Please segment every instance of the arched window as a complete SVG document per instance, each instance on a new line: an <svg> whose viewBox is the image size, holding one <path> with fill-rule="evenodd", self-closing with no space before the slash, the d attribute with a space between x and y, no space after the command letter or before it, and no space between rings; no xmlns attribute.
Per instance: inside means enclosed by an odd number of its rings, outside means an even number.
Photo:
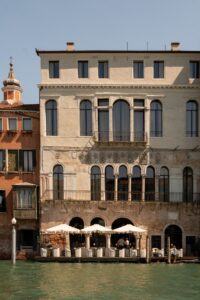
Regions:
<svg viewBox="0 0 200 300"><path fill-rule="evenodd" d="M197 137L198 135L198 104L194 101L190 100L192 101L188 101L186 105L186 136L193 137Z"/></svg>
<svg viewBox="0 0 200 300"><path fill-rule="evenodd" d="M80 105L80 135L83 136L91 136L92 134L92 106L90 101L88 100L83 100Z"/></svg>
<svg viewBox="0 0 200 300"><path fill-rule="evenodd" d="M193 200L193 170L189 167L185 167L183 171L183 201L186 202L192 202Z"/></svg>
<svg viewBox="0 0 200 300"><path fill-rule="evenodd" d="M105 170L105 192L106 200L114 200L114 195L115 183L115 179L114 175L113 168L112 166L107 166Z"/></svg>
<svg viewBox="0 0 200 300"><path fill-rule="evenodd" d="M142 183L141 170L139 166L134 166L133 169L131 181L131 187L132 201L140 201L142 197Z"/></svg>
<svg viewBox="0 0 200 300"><path fill-rule="evenodd" d="M159 195L160 201L164 202L168 202L169 200L169 171L167 167L162 167L160 171L159 186Z"/></svg>
<svg viewBox="0 0 200 300"><path fill-rule="evenodd" d="M91 170L91 200L101 200L101 175L100 168L97 166L93 166Z"/></svg>
<svg viewBox="0 0 200 300"><path fill-rule="evenodd" d="M148 167L147 170L145 182L145 200L148 201L154 201L155 199L155 172L153 167Z"/></svg>
<svg viewBox="0 0 200 300"><path fill-rule="evenodd" d="M129 105L126 101L122 100L119 100L115 102L113 106L113 140L116 141L129 141L130 139L130 112Z"/></svg>
<svg viewBox="0 0 200 300"><path fill-rule="evenodd" d="M45 103L46 118L46 135L51 136L57 136L57 104L55 100L50 100Z"/></svg>
<svg viewBox="0 0 200 300"><path fill-rule="evenodd" d="M151 125L150 131L150 135L153 137L161 137L162 135L162 105L159 100L155 100L151 102L150 113L150 127Z"/></svg>
<svg viewBox="0 0 200 300"><path fill-rule="evenodd" d="M120 201L124 201L128 200L128 179L127 170L126 166L120 166L119 170L118 185L118 200Z"/></svg>
<svg viewBox="0 0 200 300"><path fill-rule="evenodd" d="M61 165L55 165L53 169L53 199L56 200L63 200L63 168Z"/></svg>

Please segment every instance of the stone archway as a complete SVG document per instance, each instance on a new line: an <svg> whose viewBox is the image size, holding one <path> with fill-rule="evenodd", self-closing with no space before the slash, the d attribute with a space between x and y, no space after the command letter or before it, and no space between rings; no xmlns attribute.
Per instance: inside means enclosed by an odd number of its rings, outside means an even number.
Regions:
<svg viewBox="0 0 200 300"><path fill-rule="evenodd" d="M170 243L176 246L177 249L181 249L182 247L182 231L180 227L176 225L169 225L165 230L165 249L167 249L167 238L170 237Z"/></svg>
<svg viewBox="0 0 200 300"><path fill-rule="evenodd" d="M83 245L85 242L85 237L84 235L76 234L71 234L70 237L70 245L71 249L76 248L74 247L79 247L83 246ZM83 229L84 227L84 222L82 218L78 217L74 217L74 219L73 217L69 223L69 225L78 229Z"/></svg>
<svg viewBox="0 0 200 300"><path fill-rule="evenodd" d="M103 234L93 233L91 236L90 241L90 245L94 246L95 247L105 247L106 245L106 239L105 234ZM91 220L91 225L98 224L102 226L105 226L105 222L102 218L98 217L96 217Z"/></svg>
<svg viewBox="0 0 200 300"><path fill-rule="evenodd" d="M131 245L135 247L136 239L135 241L135 236L132 234L112 234L111 239L111 244L114 248L116 246L117 242L119 239L123 239L128 238ZM112 227L110 228L115 229L125 225L130 224L134 225L132 221L131 221L127 218L118 218L112 223Z"/></svg>

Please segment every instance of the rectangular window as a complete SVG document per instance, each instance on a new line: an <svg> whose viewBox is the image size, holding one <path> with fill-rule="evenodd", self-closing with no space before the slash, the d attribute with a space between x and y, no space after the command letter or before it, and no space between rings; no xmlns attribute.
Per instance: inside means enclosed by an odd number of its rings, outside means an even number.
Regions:
<svg viewBox="0 0 200 300"><path fill-rule="evenodd" d="M33 171L35 166L36 166L36 154L35 150L20 150L20 161L19 159L20 169L24 172L31 172Z"/></svg>
<svg viewBox="0 0 200 300"><path fill-rule="evenodd" d="M32 119L30 118L23 118L23 130L26 131L32 131Z"/></svg>
<svg viewBox="0 0 200 300"><path fill-rule="evenodd" d="M17 131L17 118L8 118L8 127L9 131Z"/></svg>
<svg viewBox="0 0 200 300"><path fill-rule="evenodd" d="M88 78L88 61L78 61L78 77L81 78Z"/></svg>
<svg viewBox="0 0 200 300"><path fill-rule="evenodd" d="M20 188L15 191L16 195L16 209L29 209L33 208L33 202L34 190L31 188Z"/></svg>
<svg viewBox="0 0 200 300"><path fill-rule="evenodd" d="M5 190L0 190L0 212L5 212L6 210L6 205L5 194Z"/></svg>
<svg viewBox="0 0 200 300"><path fill-rule="evenodd" d="M109 100L107 99L98 99L98 137L99 141L109 141L109 107L108 109L109 104Z"/></svg>
<svg viewBox="0 0 200 300"><path fill-rule="evenodd" d="M98 74L99 78L108 78L108 61L99 61L98 64Z"/></svg>
<svg viewBox="0 0 200 300"><path fill-rule="evenodd" d="M8 150L8 172L14 172L18 171L18 150Z"/></svg>
<svg viewBox="0 0 200 300"><path fill-rule="evenodd" d="M0 150L0 171L5 171L5 150Z"/></svg>
<svg viewBox="0 0 200 300"><path fill-rule="evenodd" d="M3 131L3 121L1 117L0 120L0 132Z"/></svg>
<svg viewBox="0 0 200 300"><path fill-rule="evenodd" d="M103 107L101 106L108 107L109 103L109 100L107 99L98 99L98 106L99 106Z"/></svg>
<svg viewBox="0 0 200 300"><path fill-rule="evenodd" d="M144 78L144 65L143 61L134 61L133 64L133 69L134 73L133 74L134 78Z"/></svg>
<svg viewBox="0 0 200 300"><path fill-rule="evenodd" d="M193 79L197 78L200 78L199 65L199 61L190 61L190 78L195 78Z"/></svg>
<svg viewBox="0 0 200 300"><path fill-rule="evenodd" d="M164 61L154 61L154 78L164 78Z"/></svg>
<svg viewBox="0 0 200 300"><path fill-rule="evenodd" d="M49 61L49 78L59 78L59 61Z"/></svg>
<svg viewBox="0 0 200 300"><path fill-rule="evenodd" d="M145 137L144 132L145 120L144 115L145 117L144 110L144 100L142 99L134 99L134 141L144 141Z"/></svg>

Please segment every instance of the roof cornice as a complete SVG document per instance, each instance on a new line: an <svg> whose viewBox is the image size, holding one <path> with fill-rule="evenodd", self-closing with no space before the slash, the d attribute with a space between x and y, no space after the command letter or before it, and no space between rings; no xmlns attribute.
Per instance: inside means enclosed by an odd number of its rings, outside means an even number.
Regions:
<svg viewBox="0 0 200 300"><path fill-rule="evenodd" d="M153 85L149 84L144 85L140 84L135 85L129 84L81 84L38 84L38 86L40 90L45 89L56 89L54 88L61 89L200 89L200 85L170 85L172 84L166 85Z"/></svg>

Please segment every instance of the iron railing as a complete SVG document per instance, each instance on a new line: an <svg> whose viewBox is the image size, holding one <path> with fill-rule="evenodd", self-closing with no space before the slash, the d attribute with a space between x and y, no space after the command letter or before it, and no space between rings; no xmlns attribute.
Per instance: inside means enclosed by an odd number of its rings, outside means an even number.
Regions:
<svg viewBox="0 0 200 300"><path fill-rule="evenodd" d="M132 132L126 131L122 131L118 132L114 131L97 131L99 132L94 132L94 137L95 141L100 142L145 142L146 144L147 140L147 133L146 133L142 131L136 131Z"/></svg>

